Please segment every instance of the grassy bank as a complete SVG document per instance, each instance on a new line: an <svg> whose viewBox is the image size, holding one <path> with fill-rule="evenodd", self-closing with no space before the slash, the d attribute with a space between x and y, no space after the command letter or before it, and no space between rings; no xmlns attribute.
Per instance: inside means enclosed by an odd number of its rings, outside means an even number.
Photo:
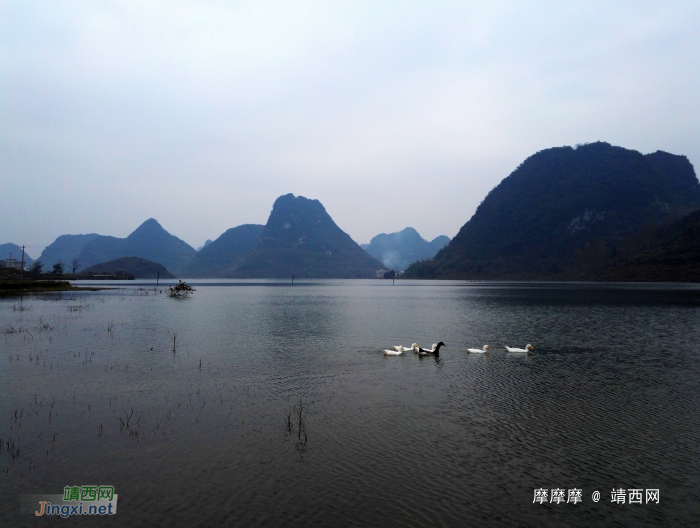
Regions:
<svg viewBox="0 0 700 528"><path fill-rule="evenodd" d="M95 291L105 288L83 287L78 287L71 285L69 281L47 280L0 280L0 293L21 293L42 292L65 291L78 291L82 290Z"/></svg>

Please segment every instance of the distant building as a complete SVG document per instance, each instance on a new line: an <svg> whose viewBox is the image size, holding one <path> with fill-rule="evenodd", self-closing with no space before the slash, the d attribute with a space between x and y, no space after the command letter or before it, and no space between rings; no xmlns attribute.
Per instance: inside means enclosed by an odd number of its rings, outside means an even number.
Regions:
<svg viewBox="0 0 700 528"><path fill-rule="evenodd" d="M18 261L17 259L10 258L5 260L0 260L0 267L13 269L22 270L24 269L22 261Z"/></svg>

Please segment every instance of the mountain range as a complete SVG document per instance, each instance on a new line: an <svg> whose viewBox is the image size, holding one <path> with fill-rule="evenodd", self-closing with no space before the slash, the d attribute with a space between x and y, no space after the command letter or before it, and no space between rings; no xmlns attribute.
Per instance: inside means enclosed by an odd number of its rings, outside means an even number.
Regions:
<svg viewBox="0 0 700 528"><path fill-rule="evenodd" d="M82 249L86 243L96 238L102 236L95 233L90 234L64 235L57 237L55 241L44 249L39 258L44 265L44 269L49 269L58 262L63 262L65 268L69 267L74 259L78 258Z"/></svg>
<svg viewBox="0 0 700 528"><path fill-rule="evenodd" d="M45 266L52 266L58 259L68 265L76 258L80 261L82 272L111 273L118 267L124 268L128 262L119 259L138 257L147 261L164 265L167 270L182 277L203 278L229 277L240 278L277 278L294 276L300 278L373 278L384 266L365 251L337 226L319 201L289 194L276 199L266 226L248 224L229 229L213 242L209 241L197 251L183 241L167 232L155 219L148 219L125 239L94 234L86 235L62 235L41 254ZM142 275L145 268L141 266L138 271L127 274ZM105 269L103 263L109 264Z"/></svg>
<svg viewBox="0 0 700 528"><path fill-rule="evenodd" d="M278 197L274 204L266 225L248 224L229 229L214 241L204 246L179 272L180 276L198 278L216 277L233 278L278 278L282 277L313 278L362 278L375 277L378 270L383 268L382 263L373 258L336 225L320 202L291 194Z"/></svg>
<svg viewBox="0 0 700 528"><path fill-rule="evenodd" d="M155 220L150 218L124 239L93 234L60 236L39 256L47 270L59 259L68 267L76 257L83 268L124 257L136 257L164 265L169 271L185 277L277 278L284 277L345 278L376 277L383 268L401 270L406 264L405 278L563 280L698 280L700 233L700 185L688 158L660 151L645 154L599 142L571 147L548 148L529 157L488 194L452 241L443 236L427 243L413 228L374 237L364 250L336 225L319 201L289 194L277 198L265 226L248 224L230 229L198 251L168 232ZM19 246L6 244L0 247L17 256L21 254Z"/></svg>
<svg viewBox="0 0 700 528"><path fill-rule="evenodd" d="M190 260L196 253L195 249L185 242L166 231L155 219L151 218L143 223L127 237L123 239L109 236L98 236L85 243L78 256L82 266L87 267L104 262L127 256L138 257L161 264L166 267L169 271L176 272Z"/></svg>
<svg viewBox="0 0 700 528"><path fill-rule="evenodd" d="M429 242L422 238L418 232L412 227L407 227L401 231L389 234L382 233L372 238L369 244L361 244L361 247L374 257L383 263L386 268L401 271L405 270L411 263L434 257L436 253L450 242L450 238L444 235L439 236Z"/></svg>

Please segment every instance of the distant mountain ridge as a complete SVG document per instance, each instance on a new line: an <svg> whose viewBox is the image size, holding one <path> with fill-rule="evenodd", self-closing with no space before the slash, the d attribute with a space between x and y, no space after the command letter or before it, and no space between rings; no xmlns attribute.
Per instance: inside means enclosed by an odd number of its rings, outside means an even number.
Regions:
<svg viewBox="0 0 700 528"><path fill-rule="evenodd" d="M199 252L167 231L154 219L147 220L125 239L94 234L60 236L39 256L47 270L60 259L67 269L74 258L79 258L82 268L124 257L136 257L163 265L171 272L183 271L191 277L274 278L356 278L375 277L382 268L400 269L410 261L405 278L563 280L698 280L700 233L700 184L687 157L659 151L647 155L601 142L580 146L548 148L529 157L488 194L454 239L432 257L404 249L407 241L421 247L443 245L449 238L442 236L427 243L412 227L396 233L378 235L365 247L384 262L368 254L337 226L320 202L291 194L277 198L265 226L248 224L227 230L216 240L202 247ZM14 244L11 251L19 257L22 250Z"/></svg>
<svg viewBox="0 0 700 528"><path fill-rule="evenodd" d="M177 237L167 232L154 218L145 221L125 239L99 235L86 242L80 252L79 257L82 266L86 268L123 257L139 257L165 266L170 272L175 273L191 259L196 253L195 249Z"/></svg>
<svg viewBox="0 0 700 528"><path fill-rule="evenodd" d="M581 269L580 262L591 252L602 252L608 257L614 254L623 240L647 226L658 226L700 208L700 186L692 166L686 157L659 151L645 155L635 151L600 142L576 147L561 147L544 150L531 156L489 193L470 220L463 226L449 245L437 253L433 260L412 265L406 271L406 277L422 278L536 279L576 277Z"/></svg>
<svg viewBox="0 0 700 528"><path fill-rule="evenodd" d="M211 239L207 239L202 246L200 246L197 248L196 249L197 252L201 251L202 249L212 243L212 241Z"/></svg>
<svg viewBox="0 0 700 528"><path fill-rule="evenodd" d="M4 244L0 244L0 260L15 259L19 262L22 260L22 249L19 245L12 243L6 243ZM25 248L24 254L24 258L25 266L31 265L34 261L28 254Z"/></svg>
<svg viewBox="0 0 700 528"><path fill-rule="evenodd" d="M180 276L191 278L228 278L242 262L245 257L260 243L264 225L246 224L228 230L214 241L202 247L192 259L180 269Z"/></svg>
<svg viewBox="0 0 700 528"><path fill-rule="evenodd" d="M434 257L436 253L450 242L450 238L444 235L439 236L429 242L422 238L418 232L412 227L407 227L401 231L389 234L382 233L372 238L369 244L362 244L361 247L374 257L383 263L386 268L401 271L405 270L411 263Z"/></svg>
<svg viewBox="0 0 700 528"><path fill-rule="evenodd" d="M287 278L293 275L299 278L375 278L377 270L384 268L382 264L367 253L346 233L338 227L318 200L313 200L300 196L296 197L291 193L278 198L275 202L267 222L261 234L260 242L228 276L238 278Z"/></svg>
<svg viewBox="0 0 700 528"><path fill-rule="evenodd" d="M85 244L101 235L94 233L89 234L65 235L58 236L55 241L44 249L39 258L44 265L44 269L50 269L55 264L60 261L64 263L65 268L69 267L73 260L79 257L81 251Z"/></svg>
<svg viewBox="0 0 700 528"><path fill-rule="evenodd" d="M79 258L82 271L103 263L111 263L119 258L136 257L164 266L169 272L192 278L283 278L294 276L300 278L373 278L384 266L366 252L335 224L319 201L289 194L276 199L266 226L248 224L229 229L213 242L209 241L198 251L168 232L154 219L147 220L126 238L98 235L62 235L51 245L49 255L63 261L66 266L75 258Z"/></svg>

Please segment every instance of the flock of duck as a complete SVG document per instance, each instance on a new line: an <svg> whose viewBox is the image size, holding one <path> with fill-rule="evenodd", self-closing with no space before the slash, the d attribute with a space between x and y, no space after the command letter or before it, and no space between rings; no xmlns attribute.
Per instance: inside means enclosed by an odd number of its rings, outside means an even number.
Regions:
<svg viewBox="0 0 700 528"><path fill-rule="evenodd" d="M385 355L399 355L409 351L413 351L420 355L439 355L440 348L448 346L441 341L438 343L434 343L431 349L422 349L417 343L413 343L410 347L401 346L401 345L394 346L394 350L387 349L383 350ZM524 348L504 347L507 352L520 353L526 353L530 350L534 350L534 347L530 343ZM468 347L467 352L472 353L483 353L492 348L488 345L484 345L483 349L469 348Z"/></svg>

